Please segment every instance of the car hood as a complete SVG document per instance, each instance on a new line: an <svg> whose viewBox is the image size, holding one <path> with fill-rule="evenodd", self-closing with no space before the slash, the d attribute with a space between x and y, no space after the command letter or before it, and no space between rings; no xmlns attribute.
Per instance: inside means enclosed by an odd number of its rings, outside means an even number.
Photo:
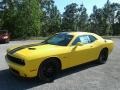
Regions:
<svg viewBox="0 0 120 90"><path fill-rule="evenodd" d="M25 59L28 58L26 59L40 58L48 56L55 54L55 52L60 51L58 50L62 50L62 46L53 45L49 44L42 45L38 44L39 45L35 44L37 45L31 45L19 46L15 48L12 48L8 49L8 54L9 54L13 55L17 57L22 57L20 58Z"/></svg>

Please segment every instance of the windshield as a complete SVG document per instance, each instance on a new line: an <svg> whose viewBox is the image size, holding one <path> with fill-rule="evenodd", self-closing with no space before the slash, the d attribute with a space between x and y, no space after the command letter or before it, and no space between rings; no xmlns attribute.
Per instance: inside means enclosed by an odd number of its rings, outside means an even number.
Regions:
<svg viewBox="0 0 120 90"><path fill-rule="evenodd" d="M70 35L66 33L60 33L58 34L57 34L51 37L43 42L45 44L49 44L63 46L67 46L72 39L73 37L73 35Z"/></svg>
<svg viewBox="0 0 120 90"><path fill-rule="evenodd" d="M6 31L0 31L0 34L4 34L8 32Z"/></svg>

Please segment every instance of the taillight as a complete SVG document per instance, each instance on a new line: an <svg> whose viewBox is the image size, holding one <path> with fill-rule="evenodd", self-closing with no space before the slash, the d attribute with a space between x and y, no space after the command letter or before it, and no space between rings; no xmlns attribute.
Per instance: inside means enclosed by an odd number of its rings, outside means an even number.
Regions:
<svg viewBox="0 0 120 90"><path fill-rule="evenodd" d="M8 39L8 36L3 36L2 38L4 39Z"/></svg>

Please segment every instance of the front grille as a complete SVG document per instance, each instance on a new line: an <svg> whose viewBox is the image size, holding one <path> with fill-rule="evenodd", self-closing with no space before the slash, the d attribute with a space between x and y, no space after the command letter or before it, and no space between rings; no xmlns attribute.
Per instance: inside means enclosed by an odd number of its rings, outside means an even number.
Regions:
<svg viewBox="0 0 120 90"><path fill-rule="evenodd" d="M26 65L25 64L24 60L19 59L11 56L7 54L6 56L8 60L14 63L22 65Z"/></svg>

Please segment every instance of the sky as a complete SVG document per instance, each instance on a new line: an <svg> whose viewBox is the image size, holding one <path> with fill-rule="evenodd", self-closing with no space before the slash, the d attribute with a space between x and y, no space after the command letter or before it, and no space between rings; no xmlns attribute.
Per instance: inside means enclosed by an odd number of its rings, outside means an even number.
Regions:
<svg viewBox="0 0 120 90"><path fill-rule="evenodd" d="M107 1L108 0L54 0L55 2L56 7L57 6L60 11L60 13L63 13L64 11L64 7L69 4L74 3L78 3L76 4L81 5L83 3L86 8L87 8L87 12L89 16L92 12L93 7L95 4L98 8L102 8ZM120 3L120 0L110 0L111 3L115 2Z"/></svg>

